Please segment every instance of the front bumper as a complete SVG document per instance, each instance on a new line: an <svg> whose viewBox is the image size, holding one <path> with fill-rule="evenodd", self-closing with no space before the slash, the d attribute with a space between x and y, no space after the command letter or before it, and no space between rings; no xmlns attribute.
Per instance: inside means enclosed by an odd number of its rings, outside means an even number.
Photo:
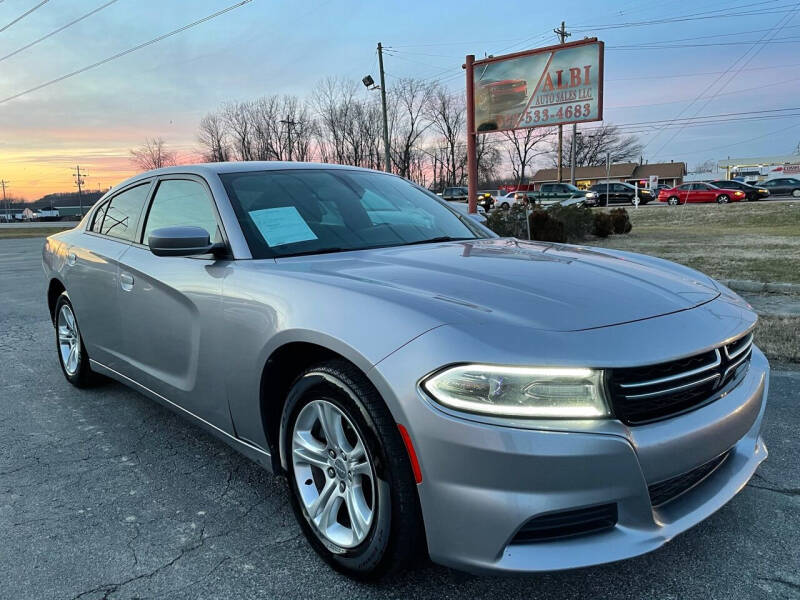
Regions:
<svg viewBox="0 0 800 600"><path fill-rule="evenodd" d="M431 559L445 565L474 572L532 572L574 568L616 561L652 551L714 513L743 488L768 453L759 434L768 390L769 365L760 350L754 348L749 370L743 381L728 395L695 411L656 423L629 428L614 420L598 427L597 422L584 422L584 430L530 429L490 424L446 411L419 392L413 409L405 408L407 422L413 425L412 438L423 469L423 483L418 486ZM616 504L619 519L613 528L597 533L533 543L511 543L521 526L538 515L610 503ZM730 449L728 460L696 487L658 508L651 506L648 485L694 469Z"/></svg>

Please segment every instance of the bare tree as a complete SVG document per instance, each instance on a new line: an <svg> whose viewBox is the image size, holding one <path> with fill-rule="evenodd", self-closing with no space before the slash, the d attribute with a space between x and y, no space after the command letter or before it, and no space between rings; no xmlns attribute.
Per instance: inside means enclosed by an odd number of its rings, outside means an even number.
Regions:
<svg viewBox="0 0 800 600"><path fill-rule="evenodd" d="M392 109L390 123L393 132L391 146L392 161L398 174L403 177L410 177L413 163L416 157L415 148L426 131L432 124L425 119L425 111L429 104L435 88L432 84L417 79L405 78L400 80L389 91Z"/></svg>
<svg viewBox="0 0 800 600"><path fill-rule="evenodd" d="M524 182L527 169L535 158L547 153L549 149L542 148L544 142L552 136L554 130L543 128L527 128L523 130L502 131L502 135L507 143L503 144L510 163L514 179L518 185Z"/></svg>
<svg viewBox="0 0 800 600"><path fill-rule="evenodd" d="M697 164L692 170L692 172L697 173L711 173L717 171L717 165L716 161L712 159L709 159Z"/></svg>
<svg viewBox="0 0 800 600"><path fill-rule="evenodd" d="M579 134L576 140L576 166L601 166L606 164L606 158L608 154L612 163L628 162L638 160L643 148L636 135L626 135L616 126L610 124L601 126ZM562 154L563 165L570 165L571 143L571 133L564 135ZM554 144L549 154L553 166L557 166L557 148Z"/></svg>
<svg viewBox="0 0 800 600"><path fill-rule="evenodd" d="M225 104L221 110L221 117L229 134L234 155L238 160L247 161L255 160L256 151L254 145L254 136L252 118L252 110L249 103L239 102Z"/></svg>
<svg viewBox="0 0 800 600"><path fill-rule="evenodd" d="M198 140L203 148L202 154L205 160L209 162L224 162L230 160L230 150L225 127L224 121L218 113L209 113L201 120L199 128Z"/></svg>
<svg viewBox="0 0 800 600"><path fill-rule="evenodd" d="M446 175L445 183L449 185L456 185L462 183L464 176L464 163L461 149L464 143L466 126L464 98L460 95L452 95L444 88L437 85L432 94L426 111L426 115L435 131L441 138L442 142L446 149L445 171Z"/></svg>
<svg viewBox="0 0 800 600"><path fill-rule="evenodd" d="M177 164L177 155L173 152L167 150L165 141L160 137L156 138L148 138L142 146L130 150L131 159L133 163L143 170L147 170L156 169Z"/></svg>

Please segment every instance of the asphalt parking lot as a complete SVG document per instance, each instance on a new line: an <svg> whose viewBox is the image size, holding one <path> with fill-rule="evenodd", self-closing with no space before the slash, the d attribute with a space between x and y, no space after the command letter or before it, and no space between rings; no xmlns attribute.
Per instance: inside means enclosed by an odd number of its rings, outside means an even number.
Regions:
<svg viewBox="0 0 800 600"><path fill-rule="evenodd" d="M717 514L656 552L625 562L573 571L508 578L477 577L431 565L380 584L358 584L330 571L305 542L289 508L284 479L270 475L211 436L153 402L114 382L85 392L67 385L58 367L40 263L41 238L0 240L0 541L0 598L29 599L171 598L180 599L219 598L562 598L723 599L800 598L800 435L800 371L775 366L763 433L771 454L747 487Z"/></svg>

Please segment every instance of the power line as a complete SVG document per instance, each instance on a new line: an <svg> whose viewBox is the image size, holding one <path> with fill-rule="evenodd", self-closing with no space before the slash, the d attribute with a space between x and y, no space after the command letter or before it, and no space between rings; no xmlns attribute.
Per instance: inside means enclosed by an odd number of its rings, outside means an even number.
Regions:
<svg viewBox="0 0 800 600"><path fill-rule="evenodd" d="M41 2L30 9L1 28L0 29L0 34L6 30L35 11L36 10L48 2L50 0L42 0Z"/></svg>
<svg viewBox="0 0 800 600"><path fill-rule="evenodd" d="M773 39L764 41L758 40L744 40L733 42L716 42L685 44L675 44L656 42L647 42L639 44L619 45L614 45L606 46L606 49L617 50L659 50L681 48L712 47L713 46L739 46L743 44L775 44L796 43L800 40L800 36L789 36L791 37Z"/></svg>
<svg viewBox="0 0 800 600"><path fill-rule="evenodd" d="M739 62L750 54L746 61L738 66L739 71L734 72L716 91L713 95L706 99L705 103L694 113L697 115L703 111L716 96L720 94L735 77L739 74L740 70L747 66L754 57L763 49L763 45L759 46L759 42L757 42L745 51L734 63L709 86L694 99L679 115L693 106L696 101L703 97L706 92L711 90L716 84L724 78L727 72L735 68ZM771 30L762 36L761 41L767 40L771 33L773 37L783 29L790 21L794 17L794 12L781 18ZM682 127L665 142L661 145L655 154L657 155L683 131ZM650 139L645 145L645 148L654 140ZM795 8L800 7L800 3L796 3Z"/></svg>
<svg viewBox="0 0 800 600"><path fill-rule="evenodd" d="M238 8L252 1L253 0L241 0L241 1L227 7L219 11L160 36L116 54L77 70L26 90L0 100L0 105L27 94L44 88L95 68L173 36Z"/></svg>
<svg viewBox="0 0 800 600"><path fill-rule="evenodd" d="M20 53L49 38L95 14L118 1L119 0L112 0L79 17L70 22L16 50L0 58L0 62Z"/></svg>
<svg viewBox="0 0 800 600"><path fill-rule="evenodd" d="M747 16L761 16L765 14L763 8L734 12L740 8L750 8L766 4L774 4L774 0L769 0L760 2L694 13L667 18L608 24L591 24L574 26L574 30L604 30L654 25L688 21ZM792 3L776 6L770 6L769 15L794 11Z"/></svg>

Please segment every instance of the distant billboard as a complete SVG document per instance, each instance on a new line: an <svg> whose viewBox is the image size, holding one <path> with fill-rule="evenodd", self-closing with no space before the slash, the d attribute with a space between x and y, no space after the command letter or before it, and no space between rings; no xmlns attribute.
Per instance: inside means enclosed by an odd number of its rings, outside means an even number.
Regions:
<svg viewBox="0 0 800 600"><path fill-rule="evenodd" d="M603 67L604 43L595 39L581 41L475 61L473 74L475 123L477 133L535 127L549 127L561 124L602 120Z"/></svg>

